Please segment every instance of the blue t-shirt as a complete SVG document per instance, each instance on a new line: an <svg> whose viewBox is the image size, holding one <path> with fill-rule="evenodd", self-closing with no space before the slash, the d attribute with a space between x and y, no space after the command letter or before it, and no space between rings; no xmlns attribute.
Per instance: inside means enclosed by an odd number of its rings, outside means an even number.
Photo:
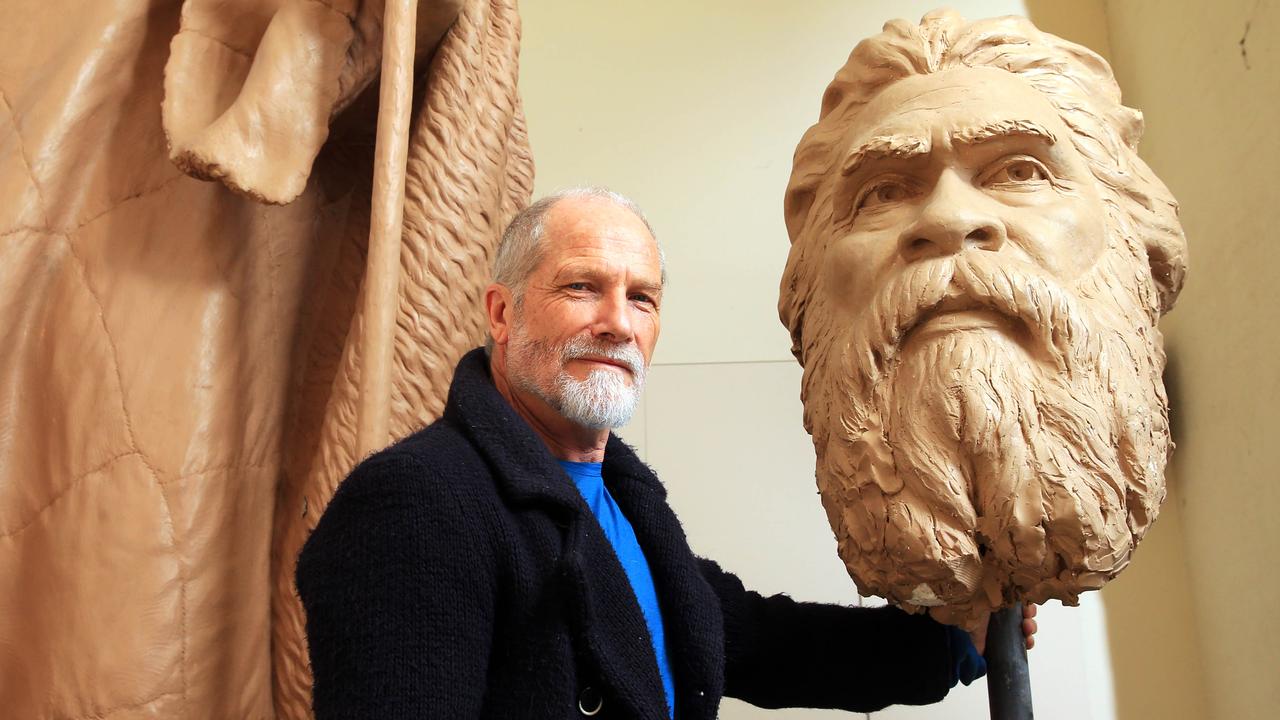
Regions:
<svg viewBox="0 0 1280 720"><path fill-rule="evenodd" d="M599 523L606 537L613 547L629 580L649 630L658 668L662 681L669 712L674 718L674 682L666 651L664 628L653 578L646 558L638 542L632 526L605 487L602 476L602 463L574 462L560 460L560 464L573 481Z"/></svg>

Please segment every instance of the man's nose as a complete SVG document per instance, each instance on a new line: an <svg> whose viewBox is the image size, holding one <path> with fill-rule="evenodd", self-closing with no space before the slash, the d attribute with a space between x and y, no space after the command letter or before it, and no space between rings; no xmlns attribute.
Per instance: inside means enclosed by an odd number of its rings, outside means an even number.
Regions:
<svg viewBox="0 0 1280 720"><path fill-rule="evenodd" d="M625 292L611 292L603 295L597 309L595 321L592 328L592 332L595 337L606 339L615 342L629 342L633 336L633 329L629 302Z"/></svg>
<svg viewBox="0 0 1280 720"><path fill-rule="evenodd" d="M991 200L953 171L946 171L940 177L932 191L925 199L917 218L899 237L899 253L908 262L955 254L967 249L998 251L1008 239L1005 225L997 216L985 208Z"/></svg>

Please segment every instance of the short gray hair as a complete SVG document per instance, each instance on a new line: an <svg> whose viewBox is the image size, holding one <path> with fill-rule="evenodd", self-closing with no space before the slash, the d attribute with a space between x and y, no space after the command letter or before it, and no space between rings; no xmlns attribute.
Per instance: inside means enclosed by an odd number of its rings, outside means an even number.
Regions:
<svg viewBox="0 0 1280 720"><path fill-rule="evenodd" d="M561 200L573 198L596 198L608 200L629 210L642 221L657 246L661 271L661 282L664 287L667 279L665 254L649 221L641 208L634 201L620 193L598 186L576 186L557 191L534 202L515 216L504 232L496 251L493 269L493 281L511 288L516 309L521 308L528 279L543 258L545 250L543 239L546 215ZM494 342L491 336L486 333L485 353L492 353Z"/></svg>
<svg viewBox="0 0 1280 720"><path fill-rule="evenodd" d="M505 230L495 255L493 270L493 281L508 287L512 290L517 306L522 303L524 291L529 277L543 259L545 248L543 238L546 217L550 210L562 200L574 198L595 198L607 200L627 209L643 222L650 235L656 240L656 234L641 208L631 199L621 194L603 187L593 186L579 186L560 190L538 200L517 214ZM665 254L658 245L663 285L666 280Z"/></svg>

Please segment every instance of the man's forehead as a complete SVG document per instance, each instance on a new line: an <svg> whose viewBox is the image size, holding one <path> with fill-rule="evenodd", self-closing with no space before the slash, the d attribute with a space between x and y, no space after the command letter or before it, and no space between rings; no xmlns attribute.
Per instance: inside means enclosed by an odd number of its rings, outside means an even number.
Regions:
<svg viewBox="0 0 1280 720"><path fill-rule="evenodd" d="M557 238L605 236L610 237L625 237L638 236L653 241L644 222L629 209L609 199L589 196L585 197L571 197L558 201L548 212L545 222L545 229L550 237Z"/></svg>
<svg viewBox="0 0 1280 720"><path fill-rule="evenodd" d="M544 257L553 270L564 265L596 261L630 264L658 262L657 245L644 222L629 209L607 199L588 197L584 198L567 198L558 203L549 211L544 232L546 252Z"/></svg>

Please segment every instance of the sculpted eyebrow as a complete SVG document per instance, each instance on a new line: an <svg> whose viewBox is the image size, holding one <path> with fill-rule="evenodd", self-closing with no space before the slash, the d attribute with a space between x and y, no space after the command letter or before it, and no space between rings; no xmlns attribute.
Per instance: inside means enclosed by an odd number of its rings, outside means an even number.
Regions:
<svg viewBox="0 0 1280 720"><path fill-rule="evenodd" d="M973 145L997 139L1015 136L1028 136L1040 138L1050 145L1056 144L1056 138L1052 133L1034 121L1010 119L999 121L976 127L963 129L951 134L951 139L954 144L967 145Z"/></svg>
<svg viewBox="0 0 1280 720"><path fill-rule="evenodd" d="M926 137L893 135L895 136L876 136L854 149L845 159L840 168L840 175L847 177L855 173L864 164L870 160L887 158L906 159L926 154L930 151L930 140Z"/></svg>

